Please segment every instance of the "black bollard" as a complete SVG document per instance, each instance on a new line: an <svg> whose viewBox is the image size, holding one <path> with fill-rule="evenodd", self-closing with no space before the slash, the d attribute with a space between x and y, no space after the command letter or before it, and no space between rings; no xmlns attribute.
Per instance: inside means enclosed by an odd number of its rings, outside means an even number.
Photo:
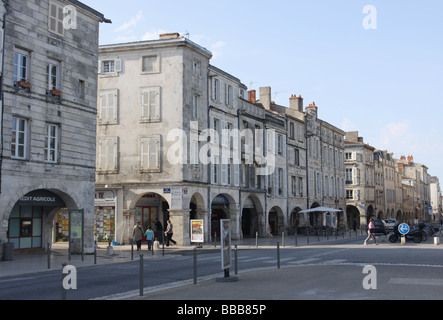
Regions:
<svg viewBox="0 0 443 320"><path fill-rule="evenodd" d="M144 273L143 260L143 256L141 253L140 258L140 296L143 296L144 292L143 293L144 281Z"/></svg>

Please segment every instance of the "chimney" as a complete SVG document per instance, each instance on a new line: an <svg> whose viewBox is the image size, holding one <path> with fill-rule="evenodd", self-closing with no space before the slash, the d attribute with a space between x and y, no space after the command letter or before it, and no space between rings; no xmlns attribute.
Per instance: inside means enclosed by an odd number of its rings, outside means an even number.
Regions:
<svg viewBox="0 0 443 320"><path fill-rule="evenodd" d="M294 109L300 112L303 112L303 99L301 96L301 94L298 98L295 94L293 95L291 95L289 103L290 103L290 108L293 109Z"/></svg>
<svg viewBox="0 0 443 320"><path fill-rule="evenodd" d="M256 90L252 90L248 91L248 101L255 104L256 102Z"/></svg>
<svg viewBox="0 0 443 320"><path fill-rule="evenodd" d="M178 33L166 33L164 34L160 34L160 39L163 40L172 39L176 39L180 38L180 34Z"/></svg>
<svg viewBox="0 0 443 320"><path fill-rule="evenodd" d="M260 102L263 106L264 108L269 110L271 106L271 87L261 87L260 90Z"/></svg>
<svg viewBox="0 0 443 320"><path fill-rule="evenodd" d="M408 165L412 165L411 164L413 161L413 157L411 154L409 157L408 155L407 162L408 160Z"/></svg>
<svg viewBox="0 0 443 320"><path fill-rule="evenodd" d="M353 131L349 132L346 132L346 140L354 142L358 142L358 131Z"/></svg>

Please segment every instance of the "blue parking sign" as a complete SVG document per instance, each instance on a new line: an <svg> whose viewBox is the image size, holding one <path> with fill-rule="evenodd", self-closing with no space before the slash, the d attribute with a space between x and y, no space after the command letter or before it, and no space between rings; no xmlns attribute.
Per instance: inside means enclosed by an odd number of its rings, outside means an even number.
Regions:
<svg viewBox="0 0 443 320"><path fill-rule="evenodd" d="M409 233L410 229L409 225L405 223L404 223L400 225L399 224L398 231L403 235L407 235L405 234Z"/></svg>

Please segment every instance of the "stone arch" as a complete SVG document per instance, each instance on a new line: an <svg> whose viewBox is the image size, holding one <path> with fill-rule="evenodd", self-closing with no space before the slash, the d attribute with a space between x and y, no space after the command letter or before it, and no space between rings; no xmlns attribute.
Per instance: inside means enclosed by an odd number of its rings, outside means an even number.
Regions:
<svg viewBox="0 0 443 320"><path fill-rule="evenodd" d="M256 195L251 193L242 201L242 205L241 212L242 212L241 219L241 227L242 237L254 237L258 231L259 236L263 234L264 230L264 211L263 206L259 199Z"/></svg>

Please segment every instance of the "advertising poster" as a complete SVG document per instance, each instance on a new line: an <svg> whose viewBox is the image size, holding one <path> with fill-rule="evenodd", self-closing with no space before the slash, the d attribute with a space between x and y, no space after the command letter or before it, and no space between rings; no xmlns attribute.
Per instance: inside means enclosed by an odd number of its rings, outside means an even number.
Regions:
<svg viewBox="0 0 443 320"><path fill-rule="evenodd" d="M222 269L225 270L230 268L231 266L231 240L230 223L231 221L227 219L222 219L221 221L220 219L221 245Z"/></svg>
<svg viewBox="0 0 443 320"><path fill-rule="evenodd" d="M204 241L203 221L204 220L191 220L191 243L203 243Z"/></svg>
<svg viewBox="0 0 443 320"><path fill-rule="evenodd" d="M83 220L83 210L71 210L69 215L70 219L70 238L73 239L80 239L82 238Z"/></svg>

